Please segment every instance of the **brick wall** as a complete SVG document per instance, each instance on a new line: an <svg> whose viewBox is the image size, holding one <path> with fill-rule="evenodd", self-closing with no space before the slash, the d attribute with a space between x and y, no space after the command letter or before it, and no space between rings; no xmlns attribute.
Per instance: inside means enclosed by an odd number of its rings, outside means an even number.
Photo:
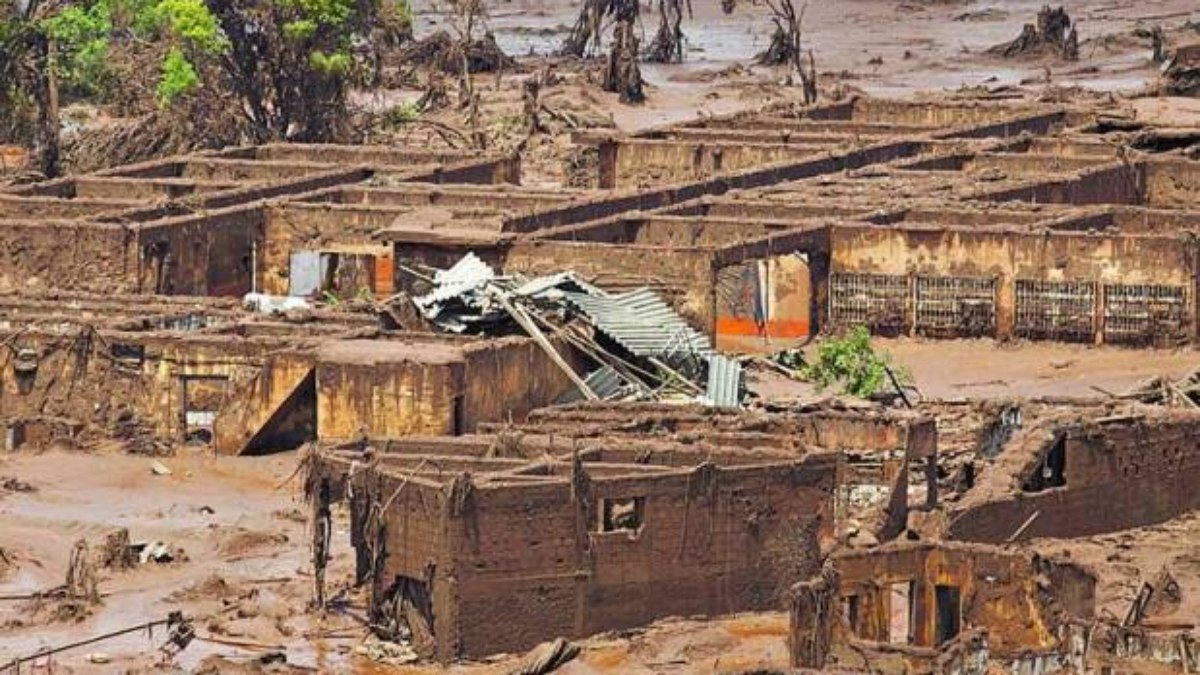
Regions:
<svg viewBox="0 0 1200 675"><path fill-rule="evenodd" d="M575 501L569 481L559 480L541 484L488 482L471 488L468 505L447 523L449 556L434 551L425 555L440 561L432 587L435 600L435 628L438 658L444 660L522 650L555 636L576 637L613 629L634 627L668 615L712 614L782 608L784 589L815 572L818 566L817 538L829 527L837 462L834 455L817 455L795 463L719 469L709 466L693 470L612 475L598 467ZM601 499L643 497L643 523L640 531L599 531ZM396 544L439 537L418 510L403 516L394 509L388 523L408 523L409 530L391 537ZM388 569L412 568L423 561L411 560Z"/></svg>
<svg viewBox="0 0 1200 675"><path fill-rule="evenodd" d="M1070 433L1066 440L1065 486L1032 493L1013 494L952 512L950 536L966 541L1003 542L1033 518L1017 539L1085 536L1163 522L1200 506L1200 491L1196 491L1194 477L1200 466L1200 416L1192 415L1162 420L1101 425ZM1018 484L1037 468L1025 467L1024 472L1012 478Z"/></svg>

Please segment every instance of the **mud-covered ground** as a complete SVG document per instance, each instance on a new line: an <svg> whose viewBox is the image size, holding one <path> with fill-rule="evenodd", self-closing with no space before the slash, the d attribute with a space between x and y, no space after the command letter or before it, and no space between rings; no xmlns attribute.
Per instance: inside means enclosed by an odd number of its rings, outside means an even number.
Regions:
<svg viewBox="0 0 1200 675"><path fill-rule="evenodd" d="M927 400L1021 397L1073 397L1100 398L1110 395L1120 395L1155 376L1166 376L1177 380L1200 366L1200 358L1192 348L1144 350L1119 347L1024 341L1004 343L988 339L969 340L895 339L874 338L873 344L909 373L920 394ZM819 394L807 384L760 370L755 372L757 392L766 399L780 400L813 398Z"/></svg>
<svg viewBox="0 0 1200 675"><path fill-rule="evenodd" d="M1005 59L988 53L989 48L1018 37L1024 24L1035 22L1042 0L836 0L807 3L803 21L805 46L812 49L819 74L818 83L824 95L929 96L1088 98L1134 95L1158 77L1148 37L1139 36L1140 30L1162 25L1170 41L1200 39L1188 21L1200 25L1200 9L1193 0L1087 0L1066 6L1079 31L1080 57L1076 62L1047 57ZM685 63L672 65L641 64L648 99L642 105L624 105L596 85L599 62L582 63L550 58L577 17L580 3L557 0L513 0L489 3L488 27L506 52L520 56L528 72L549 64L556 77L541 97L548 106L571 120L547 119L550 132L524 141L526 182L547 185L564 183L563 161L570 151L569 134L577 128L611 126L627 132L705 115L720 114L800 96L799 88L784 86L782 69L753 65L754 56L767 46L773 24L763 3L741 0L732 14L723 15L720 2L692 2L693 15L682 23L687 42ZM522 83L527 73L481 74L474 79L482 98L480 121L495 145L510 148L526 139L522 129ZM467 125L463 112L455 105L425 114L422 120L376 130L367 140L400 140L438 144L459 142L427 124L431 121L462 129ZM379 111L420 99L421 89L362 92L355 100L367 110ZM416 1L417 36L441 29L454 31L444 12L444 2ZM648 43L657 28L658 14L647 4L642 11L643 44ZM1185 125L1175 104L1158 111L1164 120Z"/></svg>
<svg viewBox="0 0 1200 675"><path fill-rule="evenodd" d="M9 596L62 584L72 543L82 537L96 544L114 526L128 527L134 539L160 540L183 551L186 559L165 563L148 563L127 571L100 571L99 586L104 602L85 613L55 618L58 603L0 600L0 660L160 618L178 609L193 617L200 638L169 667L158 663L157 651L165 634L140 632L58 655L53 662L56 673L169 672L214 664L214 656L223 658L216 672L230 672L231 663L252 663L266 654L282 651L298 671L425 674L444 671L432 666L384 666L356 653L366 638L361 622L363 598L337 594L351 572L344 513L339 516L334 535L337 552L329 577L339 609L322 618L306 609L312 594L302 502L287 480L297 464L295 452L264 458L213 458L193 450L163 461L173 473L157 476L146 458L51 450L43 454L10 456L0 461L0 483L15 476L28 485L28 492L0 488L0 545L11 565L0 582L0 595ZM760 613L704 621L693 618L667 619L647 628L586 638L580 658L558 672L577 675L600 673L736 673L787 666L785 613ZM1200 602L1200 516L1192 514L1161 525L1069 541L1044 539L1033 544L1042 551L1068 554L1098 571L1097 610L1121 616L1140 586L1166 566L1184 589L1184 602L1177 614L1194 617ZM512 655L454 666L449 672L489 675L507 673L522 657Z"/></svg>
<svg viewBox="0 0 1200 675"><path fill-rule="evenodd" d="M193 615L200 638L179 657L176 665L191 670L219 655L242 662L281 650L291 663L328 672L384 673L386 669L354 653L364 639L362 598L348 593L325 618L308 610L312 592L304 502L297 496L295 452L259 458L218 458L190 447L162 461L171 474L156 475L149 459L93 450L0 455L0 666L15 656L165 617L173 609ZM1175 27L1200 19L1196 0L1082 0L1067 7L1079 24L1082 57L1078 62L1004 61L984 53L989 46L1014 38L1042 5L1041 1L832 0L809 3L803 24L825 86L885 95L954 94L964 87L989 89L1085 86L1094 91L1134 92L1156 76L1147 41L1132 34L1139 25ZM649 99L642 106L625 106L587 81L583 67L561 64L563 79L544 95L546 103L583 126L613 125L626 130L754 106L798 93L781 85L779 71L747 65L768 39L770 23L762 8L743 0L730 18L720 14L719 3L693 3L696 15L683 24L689 39L687 64L643 67ZM1116 394L1153 375L1179 375L1199 364L1195 353L1041 344L998 345L992 341L882 341L880 345L911 371L923 393L930 398ZM738 672L786 665L784 614L762 614L709 621L669 620L647 629L590 638L580 658L560 673ZM1100 605L1118 612L1139 583L1167 563L1193 599L1200 596L1200 563L1196 556L1199 520L1194 514L1162 526L1069 542L1039 542L1046 548L1066 549L1101 570ZM175 552L176 561L98 572L103 604L85 611L52 600L9 599L63 584L72 545L81 538L96 546L116 527L127 527L133 540L162 541ZM514 54L545 53L560 41L579 6L551 0L492 2L490 24L502 46ZM171 669L155 665L163 633L140 632L56 656L54 673ZM512 142L521 111L520 74L478 78L484 120L500 143ZM572 125L557 121L555 132L528 142L527 179L533 183L560 184ZM338 515L330 586L334 594L350 577L345 514ZM1174 122L1200 113L1196 102L1137 101L1138 113ZM366 108L386 109L421 95L417 89L363 93L355 100ZM406 124L366 140L412 139L447 142L422 124ZM454 667L451 672L504 673L516 662L516 656ZM443 21L428 3L418 2L418 30L427 32ZM795 389L768 380L758 384L767 395L796 395ZM452 106L430 118L461 125L461 113ZM654 32L656 14L643 11L645 33ZM442 672L432 667L409 667L385 672ZM524 60L532 70L542 63L537 56ZM230 672L228 661L212 672Z"/></svg>

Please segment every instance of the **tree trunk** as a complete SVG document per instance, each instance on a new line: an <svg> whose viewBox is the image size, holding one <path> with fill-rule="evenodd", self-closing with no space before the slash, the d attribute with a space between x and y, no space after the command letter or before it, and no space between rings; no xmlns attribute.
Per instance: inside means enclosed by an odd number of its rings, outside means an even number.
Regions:
<svg viewBox="0 0 1200 675"><path fill-rule="evenodd" d="M637 61L638 47L634 21L625 19L618 22L614 29L614 43L610 52L605 74L604 87L606 91L618 93L622 103L640 103L645 100L643 83Z"/></svg>
<svg viewBox="0 0 1200 675"><path fill-rule="evenodd" d="M37 168L47 179L59 176L61 155L60 144L60 127L57 85L53 67L53 41L40 30L35 30L31 39L31 46L33 66L31 93L38 113L34 130L34 154Z"/></svg>
<svg viewBox="0 0 1200 675"><path fill-rule="evenodd" d="M559 55L583 58L587 53L589 46L597 50L600 45L600 33L602 20L605 16L615 12L615 0L585 0L575 24L559 49Z"/></svg>
<svg viewBox="0 0 1200 675"><path fill-rule="evenodd" d="M646 56L646 61L660 63L681 63L683 59L684 36L681 29L682 11L680 0L659 0L659 9L660 21L658 31L651 44Z"/></svg>

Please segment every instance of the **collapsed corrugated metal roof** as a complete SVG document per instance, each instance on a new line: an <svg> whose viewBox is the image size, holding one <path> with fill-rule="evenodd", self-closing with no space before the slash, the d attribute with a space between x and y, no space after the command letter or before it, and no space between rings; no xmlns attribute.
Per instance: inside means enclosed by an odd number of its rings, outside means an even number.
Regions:
<svg viewBox="0 0 1200 675"><path fill-rule="evenodd" d="M600 400L608 401L622 398L633 393L626 381L616 369L609 365L606 365L588 374L585 383ZM558 399L557 404L563 404L577 402L584 399L578 389L574 389Z"/></svg>
<svg viewBox="0 0 1200 675"><path fill-rule="evenodd" d="M546 338L546 330L559 335L586 355L593 365L586 376L567 372L585 398L606 399L632 397L653 399L682 394L722 408L739 406L742 392L742 367L736 360L717 354L707 336L696 330L651 289L641 288L618 294L609 294L568 271L531 279L499 276L474 254L470 253L449 269L434 272L431 292L412 300L425 317L439 327L454 332L497 330L499 323L515 324L535 339L544 350L556 349ZM563 324L580 320L594 332L562 331ZM550 354L561 368L571 369L558 353ZM608 338L607 348L594 338L597 334Z"/></svg>
<svg viewBox="0 0 1200 675"><path fill-rule="evenodd" d="M690 357L706 358L714 354L709 338L690 327L683 319L652 291L643 288L619 295L594 295L579 293L563 293L564 297L588 318L592 324L634 355L645 357L660 357L685 354Z"/></svg>

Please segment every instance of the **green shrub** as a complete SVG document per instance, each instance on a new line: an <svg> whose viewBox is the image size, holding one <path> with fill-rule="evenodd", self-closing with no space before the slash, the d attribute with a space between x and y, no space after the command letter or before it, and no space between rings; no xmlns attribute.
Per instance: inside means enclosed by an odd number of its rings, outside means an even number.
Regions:
<svg viewBox="0 0 1200 675"><path fill-rule="evenodd" d="M171 50L164 59L161 71L161 77L157 90L157 95L161 104L167 105L180 96L192 93L200 86L200 79L193 65L178 48Z"/></svg>
<svg viewBox="0 0 1200 675"><path fill-rule="evenodd" d="M877 393L888 381L888 367L903 384L912 378L904 368L891 365L889 355L875 352L870 344L871 334L865 326L857 326L842 337L828 339L819 346L815 360L801 369L802 376L822 391L837 386L839 393L865 398Z"/></svg>
<svg viewBox="0 0 1200 675"><path fill-rule="evenodd" d="M107 64L109 40L112 30L111 14L108 2L100 1L69 6L43 21L43 29L54 39L56 48L56 74L64 91L81 97L104 96L112 80L112 74Z"/></svg>
<svg viewBox="0 0 1200 675"><path fill-rule="evenodd" d="M228 47L227 39L221 31L217 20L202 0L159 0L151 11L152 15L157 16L157 26L169 30L173 36L184 41L190 47L211 54L224 53Z"/></svg>

